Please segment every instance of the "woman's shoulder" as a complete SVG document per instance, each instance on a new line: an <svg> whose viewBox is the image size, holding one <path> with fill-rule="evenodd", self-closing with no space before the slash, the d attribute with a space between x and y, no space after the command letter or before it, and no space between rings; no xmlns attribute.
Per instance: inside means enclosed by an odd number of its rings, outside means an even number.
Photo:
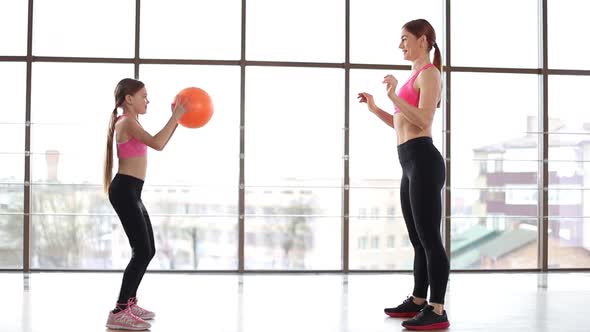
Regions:
<svg viewBox="0 0 590 332"><path fill-rule="evenodd" d="M416 81L423 82L433 81L437 82L441 80L441 73L436 66L429 66L431 67L425 69L421 72L419 74Z"/></svg>

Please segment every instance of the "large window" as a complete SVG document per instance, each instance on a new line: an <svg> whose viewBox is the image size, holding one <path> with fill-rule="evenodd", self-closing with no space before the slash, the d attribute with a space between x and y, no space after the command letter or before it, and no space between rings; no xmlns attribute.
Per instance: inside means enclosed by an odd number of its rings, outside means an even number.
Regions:
<svg viewBox="0 0 590 332"><path fill-rule="evenodd" d="M403 241L408 235L401 210L399 191L402 172L396 148L396 131L367 110L366 104L359 104L356 97L359 92L367 92L373 95L378 106L389 113L394 113L393 105L387 97L382 81L385 75L391 73L403 82L408 76L408 71L363 70L351 70L350 149L350 220L349 252L351 269L370 270L411 269L413 264L413 249L408 241ZM442 110L438 109L435 114L435 119L432 130L435 145L442 154ZM388 237L401 239L390 246L386 246ZM371 239L381 239L375 242L371 246Z"/></svg>
<svg viewBox="0 0 590 332"><path fill-rule="evenodd" d="M427 19L433 26L437 35L437 42L441 47L444 43L443 24L443 1L417 0L404 2L384 0L350 0L351 9L350 22L350 55L352 63L377 64L407 64L403 59L403 54L399 48L401 29L404 23L417 18Z"/></svg>
<svg viewBox="0 0 590 332"><path fill-rule="evenodd" d="M241 40L240 32L241 18L241 0L233 0L199 1L175 0L166 2L154 1L145 1L141 3L141 19L140 54L141 58L172 59L239 59Z"/></svg>
<svg viewBox="0 0 590 332"><path fill-rule="evenodd" d="M590 114L588 114L588 106L580 102L580 96L585 96L586 88L590 83L590 77L576 76L549 76L549 184L548 188L549 200L549 266L557 268L574 268L590 266L590 218L590 194Z"/></svg>
<svg viewBox="0 0 590 332"><path fill-rule="evenodd" d="M24 208L23 204L24 184L24 147L25 117L23 111L25 107L26 75L25 63L0 63L0 90L2 94L0 101L0 207L0 268L22 268L23 230L22 224Z"/></svg>
<svg viewBox="0 0 590 332"><path fill-rule="evenodd" d="M34 0L33 33L33 55L46 56L106 57L132 57L134 50L134 37L135 5L133 1L106 0L98 2L84 2L73 0Z"/></svg>
<svg viewBox="0 0 590 332"><path fill-rule="evenodd" d="M538 176L538 79L537 75L512 74L454 73L452 81L452 106L453 113L451 129L452 140L451 209L451 247L452 267L458 269L486 269L535 268L537 260L537 220L538 200L537 196Z"/></svg>
<svg viewBox="0 0 590 332"><path fill-rule="evenodd" d="M57 268L65 269L76 268L90 269L97 268L111 268L111 236L124 232L116 220L103 215L112 213L112 209L102 191L102 172L109 116L113 108L113 92L115 84L120 78L133 76L133 65L121 64L48 63L35 63L33 67L34 75L32 82L31 117L31 209L32 215L31 257L32 267L48 269Z"/></svg>
<svg viewBox="0 0 590 332"><path fill-rule="evenodd" d="M28 7L26 1L18 0L3 0L0 4L0 31L6 32L10 31L10 33L2 33L0 36L0 56L26 55L27 35L27 11Z"/></svg>
<svg viewBox="0 0 590 332"><path fill-rule="evenodd" d="M587 31L586 19L586 15L590 10L590 2L583 0L548 0L548 57L549 67L553 69L582 69L586 70L590 69L590 63L586 60L584 56L574 56L569 49L575 44L575 54L586 54L590 53L590 44L583 40L578 41L576 37L576 32Z"/></svg>
<svg viewBox="0 0 590 332"><path fill-rule="evenodd" d="M249 269L318 269L341 269L341 208L343 118L344 93L343 84L343 69L252 67L246 71L246 113L245 160L246 190L245 194L246 216L245 266Z"/></svg>
<svg viewBox="0 0 590 332"><path fill-rule="evenodd" d="M451 20L452 66L489 67L534 68L538 67L538 0L523 0L515 1L507 0L485 1L451 0Z"/></svg>
<svg viewBox="0 0 590 332"><path fill-rule="evenodd" d="M404 270L411 269L413 264L413 249L409 242L406 227L401 211L399 192L401 173L396 147L396 134L394 130L368 111L366 105L358 103L357 96L358 92L367 92L373 95L378 106L389 113L394 113L393 105L387 97L382 81L385 75L392 74L398 79L401 86L408 76L410 71L398 70L379 70L355 69L350 72L350 146L349 161L350 165L349 244L349 269L360 270ZM391 1L375 0L365 1L351 0L350 32L350 57L352 63L407 65L399 46L402 27L404 23L417 18L425 18L432 24L437 34L438 45L444 45L443 24L443 2L421 1L408 2L403 4ZM433 129L433 138L438 149L442 154L442 108L436 111Z"/></svg>
<svg viewBox="0 0 590 332"><path fill-rule="evenodd" d="M114 105L113 92L117 81L129 76L145 82L150 103L141 124L155 135L171 116L170 104L181 89L193 86L207 90L215 105L212 120L200 129L178 128L164 151L149 151L149 166L142 198L150 214L156 241L156 255L150 270L270 270L275 271L412 270L413 255L400 205L399 189L402 173L396 149L396 132L357 102L358 92L370 92L383 110L394 112L381 80L391 73L403 84L411 71L399 48L401 26L412 19L425 18L434 26L443 57L443 99L432 126L433 141L451 170L444 189L443 234L449 246L452 270L537 269L548 251L548 268L590 268L590 220L588 192L590 113L583 99L590 80L586 58L590 45L577 37L585 29L584 16L590 7L585 0L453 1L328 0L322 1L223 0L204 2L173 0L164 3L108 0L84 4L74 0L7 0L0 2L0 29L11 32L0 36L0 269L124 269L131 253L126 236L101 186L107 126ZM540 233L546 230L549 241L538 241Z"/></svg>
<svg viewBox="0 0 590 332"><path fill-rule="evenodd" d="M344 26L345 19L344 2L339 0L328 0L320 1L310 0L288 1L260 0L247 1L246 34L246 59L255 60L314 62L343 62L345 41Z"/></svg>
<svg viewBox="0 0 590 332"><path fill-rule="evenodd" d="M189 86L201 87L210 95L214 105L214 113L207 126L197 129L178 128L165 150L160 152L150 151L150 157L147 181L153 186L144 198L146 206L158 217L154 223L155 232L161 234L156 240L156 246L163 249L155 256L161 263L153 269L237 270L238 216L239 127L239 97L240 75L239 67L231 66L155 65L141 65L140 78L146 85L150 102L144 124L149 131L154 133L161 129L170 116L170 105L176 93ZM179 255L186 258L178 261Z"/></svg>

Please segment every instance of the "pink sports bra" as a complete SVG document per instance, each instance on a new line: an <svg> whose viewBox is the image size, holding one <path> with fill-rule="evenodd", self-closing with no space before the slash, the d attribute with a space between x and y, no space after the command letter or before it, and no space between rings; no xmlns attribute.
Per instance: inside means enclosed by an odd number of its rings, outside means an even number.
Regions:
<svg viewBox="0 0 590 332"><path fill-rule="evenodd" d="M117 154L118 158L123 159L147 155L147 147L145 144L133 137L122 143L117 143ZM117 121L122 117L127 115L123 114L123 115L117 117Z"/></svg>
<svg viewBox="0 0 590 332"><path fill-rule="evenodd" d="M417 107L419 102L420 93L414 89L414 83L418 75L423 71L435 65L431 64L427 64L422 68L412 75L407 81L398 91L398 96L404 100L411 105ZM394 114L400 113L401 111L396 105Z"/></svg>

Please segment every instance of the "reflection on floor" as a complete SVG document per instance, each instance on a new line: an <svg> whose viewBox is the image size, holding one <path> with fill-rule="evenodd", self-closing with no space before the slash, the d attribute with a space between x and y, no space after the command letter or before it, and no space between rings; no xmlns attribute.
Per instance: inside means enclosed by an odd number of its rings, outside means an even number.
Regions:
<svg viewBox="0 0 590 332"><path fill-rule="evenodd" d="M407 274L165 274L147 273L137 295L141 305L156 312L157 316L150 331L263 332L341 331L376 332L402 331L401 320L387 317L382 312L383 307L396 305L411 292L412 276ZM590 331L590 273L521 273L491 274L478 273L468 274L452 273L447 295L447 309L451 323L450 331L569 331ZM28 273L0 273L0 332L17 332L108 331L104 326L108 310L114 306L121 277L121 273Z"/></svg>

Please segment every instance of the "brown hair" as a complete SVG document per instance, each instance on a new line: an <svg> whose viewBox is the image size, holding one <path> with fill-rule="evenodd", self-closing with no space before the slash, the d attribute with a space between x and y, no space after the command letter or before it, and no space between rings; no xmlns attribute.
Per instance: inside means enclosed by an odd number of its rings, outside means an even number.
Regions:
<svg viewBox="0 0 590 332"><path fill-rule="evenodd" d="M422 36L426 36L427 41L428 45L428 51L435 49L433 63L438 70L441 71L441 53L439 48L436 42L436 34L433 27L427 20L423 19L418 19L407 22L402 28L409 32L418 38Z"/></svg>
<svg viewBox="0 0 590 332"><path fill-rule="evenodd" d="M103 186L106 193L108 193L111 184L113 163L113 143L115 128L115 124L117 120L117 109L123 105L126 96L135 94L145 86L141 81L129 78L124 78L117 85L114 92L115 102L115 106L111 114L107 134L107 138L104 168Z"/></svg>

